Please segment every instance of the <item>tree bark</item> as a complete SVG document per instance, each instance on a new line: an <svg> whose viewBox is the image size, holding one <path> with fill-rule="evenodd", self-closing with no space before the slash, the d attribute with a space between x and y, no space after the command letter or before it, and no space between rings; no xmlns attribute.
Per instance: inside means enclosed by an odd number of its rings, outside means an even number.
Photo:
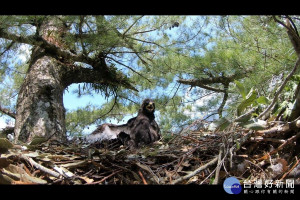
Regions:
<svg viewBox="0 0 300 200"><path fill-rule="evenodd" d="M129 89L137 91L131 84L126 76L111 66L107 66L104 58L91 58L86 55L80 54L74 54L69 51L68 47L64 43L62 36L66 29L60 21L55 21L55 18L52 18L48 21L44 21L37 29L38 31L35 36L29 36L25 37L12 34L0 29L0 37L19 42L34 45L29 63L29 67L24 81L19 91L16 108L15 123L15 143L19 140L27 143L31 141L34 136L42 136L48 138L54 138L60 141L66 140L65 113L63 102L63 93L66 87L74 83L82 83L82 82L102 85L116 87L122 86ZM78 61L88 64L93 68L86 68L73 64Z"/></svg>
<svg viewBox="0 0 300 200"><path fill-rule="evenodd" d="M63 103L63 92L65 88L63 84L63 74L65 69L57 59L60 56L50 56L52 52L48 49L42 48L44 45L35 45L33 48L28 70L24 81L20 89L18 96L16 108L15 135L15 141L20 140L24 142L30 142L34 136L42 136L48 138L52 137L61 141L66 140L65 115L65 111ZM61 41L61 35L64 30L63 25L58 23L54 20L44 21L39 28L39 32L36 33L44 40L53 46L59 47L63 44Z"/></svg>
<svg viewBox="0 0 300 200"><path fill-rule="evenodd" d="M66 140L65 131L66 133L65 124L65 111L63 103L63 92L65 88L62 84L63 82L63 74L62 70L64 69L58 61L50 56L44 55L37 59L30 66L25 79L21 87L17 100L15 130L15 139L25 142L30 142L34 136L43 136L47 138L53 137L61 141ZM36 54L42 54L41 49L34 53L33 51L32 58L40 56Z"/></svg>

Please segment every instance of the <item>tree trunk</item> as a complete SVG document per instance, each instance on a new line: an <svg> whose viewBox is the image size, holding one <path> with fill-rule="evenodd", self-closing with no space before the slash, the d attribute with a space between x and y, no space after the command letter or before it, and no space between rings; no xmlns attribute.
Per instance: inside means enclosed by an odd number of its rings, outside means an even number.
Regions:
<svg viewBox="0 0 300 200"><path fill-rule="evenodd" d="M25 142L30 142L34 136L43 136L47 138L52 136L59 140L65 140L65 110L63 104L63 92L65 88L62 84L63 73L62 72L63 67L59 64L57 60L49 56L43 55L40 49L33 53L32 57L35 61L31 63L25 79L19 93L17 103L16 113L15 138Z"/></svg>
<svg viewBox="0 0 300 200"><path fill-rule="evenodd" d="M2 37L9 39L15 39L21 42L25 42L34 45L28 70L24 81L19 91L16 108L15 123L15 143L19 140L27 143L31 141L34 136L42 136L48 138L54 138L60 141L66 140L65 111L63 103L63 92L66 87L74 83L91 83L98 87L98 85L104 86L103 88L110 86L114 89L120 86L129 89L137 91L131 84L128 79L123 73L119 72L113 67L107 66L104 58L98 59L98 57L92 59L84 55L70 54L70 50L66 44L64 44L63 35L67 31L65 26L58 20L52 17L49 21L45 21L37 27L37 32L35 37L25 38L6 33L2 31ZM92 66L92 68L87 68L73 64L78 61L86 63ZM102 55L101 51L98 55Z"/></svg>
<svg viewBox="0 0 300 200"><path fill-rule="evenodd" d="M22 85L18 96L16 108L15 135L15 141L20 140L24 142L30 142L34 136L42 136L47 138L51 137L62 141L66 138L65 131L66 133L65 122L65 111L63 103L63 92L65 88L63 84L63 70L65 69L58 60L58 56L54 56L48 51L38 46L34 46L33 49L29 66L25 79ZM62 24L54 20L50 20L40 24L39 33L43 39L56 46L61 46L61 36L64 30Z"/></svg>
<svg viewBox="0 0 300 200"><path fill-rule="evenodd" d="M293 107L291 111L291 113L289 117L288 121L292 121L299 117L300 115L300 82L299 82L294 94L294 97L295 101Z"/></svg>

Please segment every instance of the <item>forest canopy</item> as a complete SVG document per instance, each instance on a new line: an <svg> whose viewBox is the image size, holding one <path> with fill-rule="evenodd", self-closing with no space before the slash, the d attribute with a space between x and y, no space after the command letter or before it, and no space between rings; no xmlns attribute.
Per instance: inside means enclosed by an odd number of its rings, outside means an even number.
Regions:
<svg viewBox="0 0 300 200"><path fill-rule="evenodd" d="M140 103L144 98L151 97L157 102L157 118L163 133L178 132L198 119L224 119L231 121L252 110L251 117L257 117L276 99L268 113L268 117L289 119L296 104L299 81L299 71L297 67L276 98L276 93L294 67L299 55L295 42L299 42L298 30L299 20L298 16L1 16L0 25L1 66L0 71L0 95L1 116L7 115L13 118L17 112L17 100L26 76L30 70L34 50L38 46L46 49L47 53L59 57L60 62L81 70L107 70L110 80L90 80L93 76L79 78L78 73L65 72L73 79L64 85L66 91L71 84L77 84L78 88L74 92L78 97L89 95L105 98L102 105L92 103L76 110L67 110L65 117L66 132L70 135L79 134L87 127L93 124L99 124L114 119L121 121L124 117L136 113ZM43 23L50 22L61 28L56 30L50 29L42 33ZM105 65L106 69L99 67L101 63Z"/></svg>
<svg viewBox="0 0 300 200"><path fill-rule="evenodd" d="M287 180L293 177L293 183L299 184L300 122L300 38L299 33L300 17L287 15L184 16L76 15L59 15L9 16L1 15L0 23L0 120L9 119L13 125L0 129L0 184L151 184L221 184L227 177L234 176L242 183L255 183L259 180ZM92 101L78 107L78 100L93 96ZM116 137L101 141L102 134L107 133ZM74 94L67 100L66 94ZM96 141L88 142L88 136ZM140 146L134 139L142 141Z"/></svg>

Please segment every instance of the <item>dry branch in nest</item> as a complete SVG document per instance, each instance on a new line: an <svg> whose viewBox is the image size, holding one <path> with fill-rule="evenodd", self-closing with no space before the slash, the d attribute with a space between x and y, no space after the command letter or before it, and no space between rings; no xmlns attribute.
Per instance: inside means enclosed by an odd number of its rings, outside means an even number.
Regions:
<svg viewBox="0 0 300 200"><path fill-rule="evenodd" d="M195 131L185 130L180 134L174 134L173 138L167 141L162 140L152 145L133 150L120 146L117 141L104 142L100 145L98 144L86 146L82 146L75 143L62 144L52 140L42 140L34 145L20 146L11 144L8 140L0 138L0 183L5 184L65 184L69 185L88 184L139 184L143 185L160 184L222 184L226 177L233 176L239 177L242 181L247 178L254 182L257 178L268 179L278 179L295 178L295 184L300 178L299 154L299 123L296 119L294 122L273 126L266 130L256 131L237 127L233 125L222 131L209 131L203 128Z"/></svg>

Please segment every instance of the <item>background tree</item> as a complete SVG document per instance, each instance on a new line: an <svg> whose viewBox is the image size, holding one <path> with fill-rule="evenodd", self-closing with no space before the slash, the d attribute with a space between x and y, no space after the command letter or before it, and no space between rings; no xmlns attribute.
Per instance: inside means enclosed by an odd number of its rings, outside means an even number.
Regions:
<svg viewBox="0 0 300 200"><path fill-rule="evenodd" d="M193 24L195 26L206 26L194 40L205 41L205 44L200 44L195 41L191 42L187 45L177 46L181 50L170 52L164 57L159 57L158 66L164 69L168 66L173 66L172 73L177 77L177 82L189 86L190 92L194 98L194 103L200 102L199 98L210 96L209 104L205 104L198 108L198 112L209 111L208 116L215 114L220 118L225 116L229 118L237 117L245 112L247 108L256 107L256 116L260 115L267 105L272 106L272 112L278 114L278 109L284 100L291 103L292 99L286 99L286 95L276 92L279 87L286 79L289 73L294 70L295 62L297 59L295 45L293 41L297 41L297 34L292 34L295 38L291 40L291 36L286 31L293 33L297 33L298 18L293 16L277 16L275 21L273 16L216 16L208 18L209 23L196 19ZM294 25L292 30L286 29L285 22L279 21L287 19ZM275 101L278 107L270 104L275 97L276 93L281 95L279 101ZM250 96L255 98L250 102L245 96L251 91L254 93ZM243 93L241 93L239 86L243 86ZM161 64L170 61L166 66ZM297 69L294 74L300 73ZM292 85L287 85L287 89ZM188 45L189 50L186 50Z"/></svg>
<svg viewBox="0 0 300 200"><path fill-rule="evenodd" d="M134 72L144 79L148 78L126 63L139 60L145 64L150 62L162 43L168 40L157 37L151 40L146 39L150 33L159 29L163 30L169 28L177 17L167 17L117 16L2 16L0 20L1 56L2 64L1 68L2 78L18 68L8 63L19 52L21 44L28 44L32 49L30 58L22 67L22 74L18 84L17 98L15 110L15 138L29 143L34 136L54 137L63 141L66 137L65 111L63 103L63 92L70 85L74 83L86 83L78 90L94 90L106 96L113 96L121 98L130 90L137 92L137 83L131 82L130 77ZM2 112L7 113L2 105Z"/></svg>
<svg viewBox="0 0 300 200"><path fill-rule="evenodd" d="M122 121L125 115L135 114L143 98L152 97L157 103L157 118L163 133L180 131L197 119L228 118L233 119L251 110L254 116L262 118L283 116L290 121L299 116L299 71L296 65L299 53L298 16L117 16L2 16L0 25L1 53L1 112L16 118L16 136L25 141L29 141L34 135L55 136L61 139L65 138L65 132L80 134L85 127L92 124L99 124L112 118ZM100 106L91 104L76 110L69 111L65 114L62 98L63 93L72 83L81 83L76 91L78 96L100 94L107 98L107 102ZM32 48L29 58L23 57L26 62L20 62L16 57L24 54L24 44Z"/></svg>

